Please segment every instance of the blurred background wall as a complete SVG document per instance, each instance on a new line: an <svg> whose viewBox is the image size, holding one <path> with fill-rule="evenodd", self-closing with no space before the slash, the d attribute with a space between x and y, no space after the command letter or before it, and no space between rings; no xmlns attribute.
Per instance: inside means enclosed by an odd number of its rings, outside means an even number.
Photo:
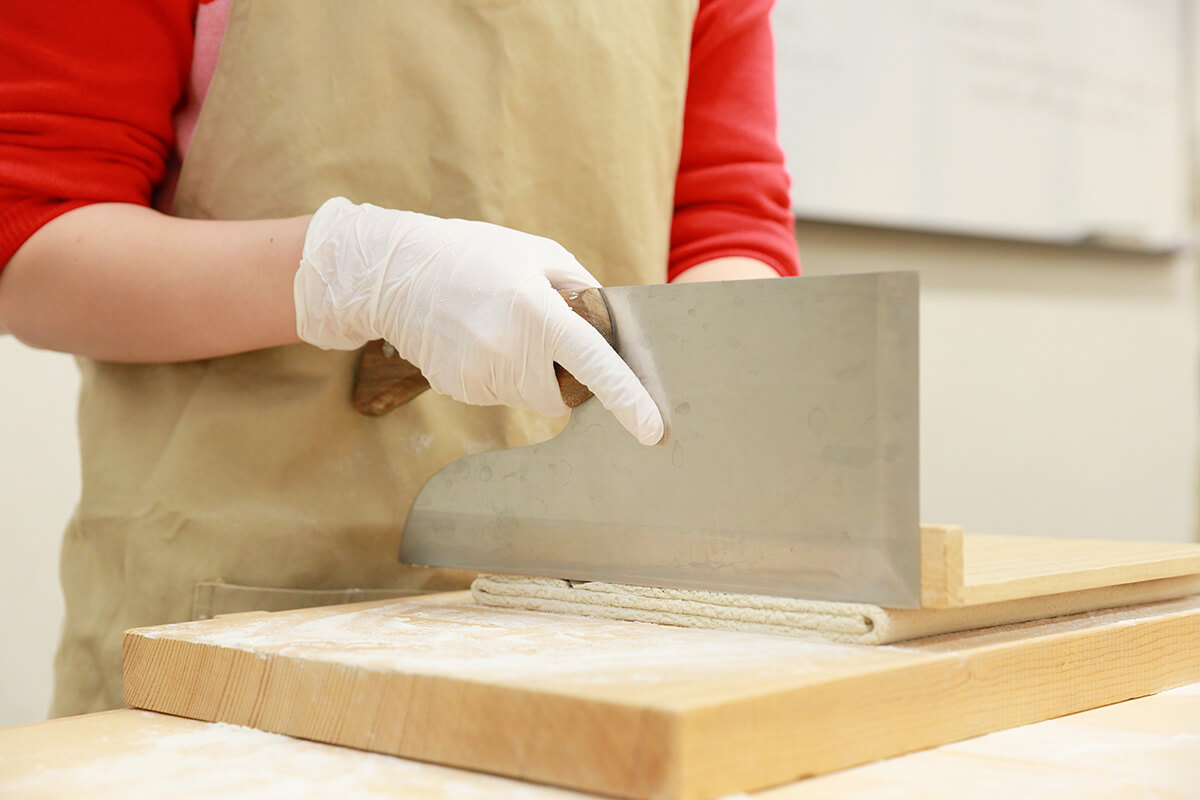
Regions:
<svg viewBox="0 0 1200 800"><path fill-rule="evenodd" d="M797 225L805 273L816 275L899 269L918 270L922 284L921 377L922 519L963 525L971 532L1192 541L1197 531L1197 420L1200 409L1196 248L1191 242L1196 92L1186 68L1175 91L1182 110L1184 154L1168 154L1183 188L1177 225L1188 241L1169 255L866 225L850 225L808 218ZM70 357L31 351L9 337L0 339L0 572L0 727L43 719L49 699L53 651L61 616L57 571L59 539L79 489L74 414L77 375ZM992 2L913 2L894 4L914 13L993 7L1012 13L1079 4ZM1191 3L1155 5L1156 13L1178 8L1180 46L1196 26ZM791 18L778 25L780 38L803 10L801 0L777 0ZM862 155L863 138L847 136L846 157ZM870 20L865 3L833 3ZM813 168L792 163L798 187ZM1121 40L1122 30L1094 31L1102 39ZM1113 13L1135 9L1140 3L1111 3ZM994 34L967 31L987 43ZM1165 35L1159 28L1139 35Z"/></svg>
<svg viewBox="0 0 1200 800"><path fill-rule="evenodd" d="M968 531L1031 535L1190 541L1196 537L1196 422L1200 404L1197 339L1196 251L1161 257L803 223L797 227L806 275L834 274L885 269L916 269L921 275L921 505L923 521L962 524Z"/></svg>
<svg viewBox="0 0 1200 800"><path fill-rule="evenodd" d="M63 528L77 499L80 487L75 415L78 374L72 357L26 348L8 335L0 336L0 549L0 727L45 719L51 691L51 667L62 611L57 569L58 553Z"/></svg>

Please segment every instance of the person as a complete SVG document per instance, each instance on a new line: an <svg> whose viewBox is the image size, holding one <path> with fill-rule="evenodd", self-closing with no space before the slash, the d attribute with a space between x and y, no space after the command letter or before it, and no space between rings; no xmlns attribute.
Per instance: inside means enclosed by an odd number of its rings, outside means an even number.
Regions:
<svg viewBox="0 0 1200 800"><path fill-rule="evenodd" d="M556 360L582 380L643 444L662 438L662 415L628 366L552 291L556 288L799 274L782 156L775 139L770 0L599 0L282 2L123 0L105 4L5 3L0 97L0 325L30 345L80 355L82 496L64 538L60 571L67 609L56 666L55 715L74 714L120 705L120 633L124 629L252 609L276 609L465 587L470 574L397 564L398 540L414 494L433 471L466 454L548 438L566 413L550 368ZM349 401L359 346L382 337L421 369L435 390L379 419L354 413Z"/></svg>

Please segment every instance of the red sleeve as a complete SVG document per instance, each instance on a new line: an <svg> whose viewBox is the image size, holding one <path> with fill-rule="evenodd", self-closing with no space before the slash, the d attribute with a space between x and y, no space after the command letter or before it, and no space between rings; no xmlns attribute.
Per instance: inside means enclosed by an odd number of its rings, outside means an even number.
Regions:
<svg viewBox="0 0 1200 800"><path fill-rule="evenodd" d="M788 191L790 183L776 136L774 49L769 13L774 0L701 0L694 28L684 122L681 159L676 183L669 270L670 280L691 266L722 256L746 256L763 261L783 275L799 275L799 263Z"/></svg>
<svg viewBox="0 0 1200 800"><path fill-rule="evenodd" d="M174 142L172 114L183 95L191 63L193 29L197 0L111 0L107 2L67 2L63 0L7 0L3 1L3 44L0 48L0 269L37 229L63 212L94 202L122 202L149 205L152 191L161 180Z"/></svg>

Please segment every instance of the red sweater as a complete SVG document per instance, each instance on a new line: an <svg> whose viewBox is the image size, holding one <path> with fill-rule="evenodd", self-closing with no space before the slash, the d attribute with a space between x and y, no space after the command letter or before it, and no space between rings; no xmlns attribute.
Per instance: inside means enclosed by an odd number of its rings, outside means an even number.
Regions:
<svg viewBox="0 0 1200 800"><path fill-rule="evenodd" d="M120 202L148 205L180 155L176 130L192 76L197 12L201 0L115 0L103 3L39 0L4 4L4 43L0 50L0 269L38 228L64 212L93 202ZM764 261L783 275L798 275L799 267L789 208L789 181L776 139L772 35L768 18L772 0L701 0L694 28L681 157L676 185L669 268L671 278L695 264L723 256L747 256Z"/></svg>

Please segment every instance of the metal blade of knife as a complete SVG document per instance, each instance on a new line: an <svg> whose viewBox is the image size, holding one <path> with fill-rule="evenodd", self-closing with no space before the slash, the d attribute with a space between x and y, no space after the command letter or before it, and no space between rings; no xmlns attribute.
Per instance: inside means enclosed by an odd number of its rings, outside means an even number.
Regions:
<svg viewBox="0 0 1200 800"><path fill-rule="evenodd" d="M645 384L667 420L668 435L657 447L640 446L594 398L579 407L560 436L536 445L469 456L444 468L426 484L413 505L402 540L401 561L503 573L914 607L920 602L918 407L918 284L915 272L892 272L845 276L605 288L618 351Z"/></svg>

